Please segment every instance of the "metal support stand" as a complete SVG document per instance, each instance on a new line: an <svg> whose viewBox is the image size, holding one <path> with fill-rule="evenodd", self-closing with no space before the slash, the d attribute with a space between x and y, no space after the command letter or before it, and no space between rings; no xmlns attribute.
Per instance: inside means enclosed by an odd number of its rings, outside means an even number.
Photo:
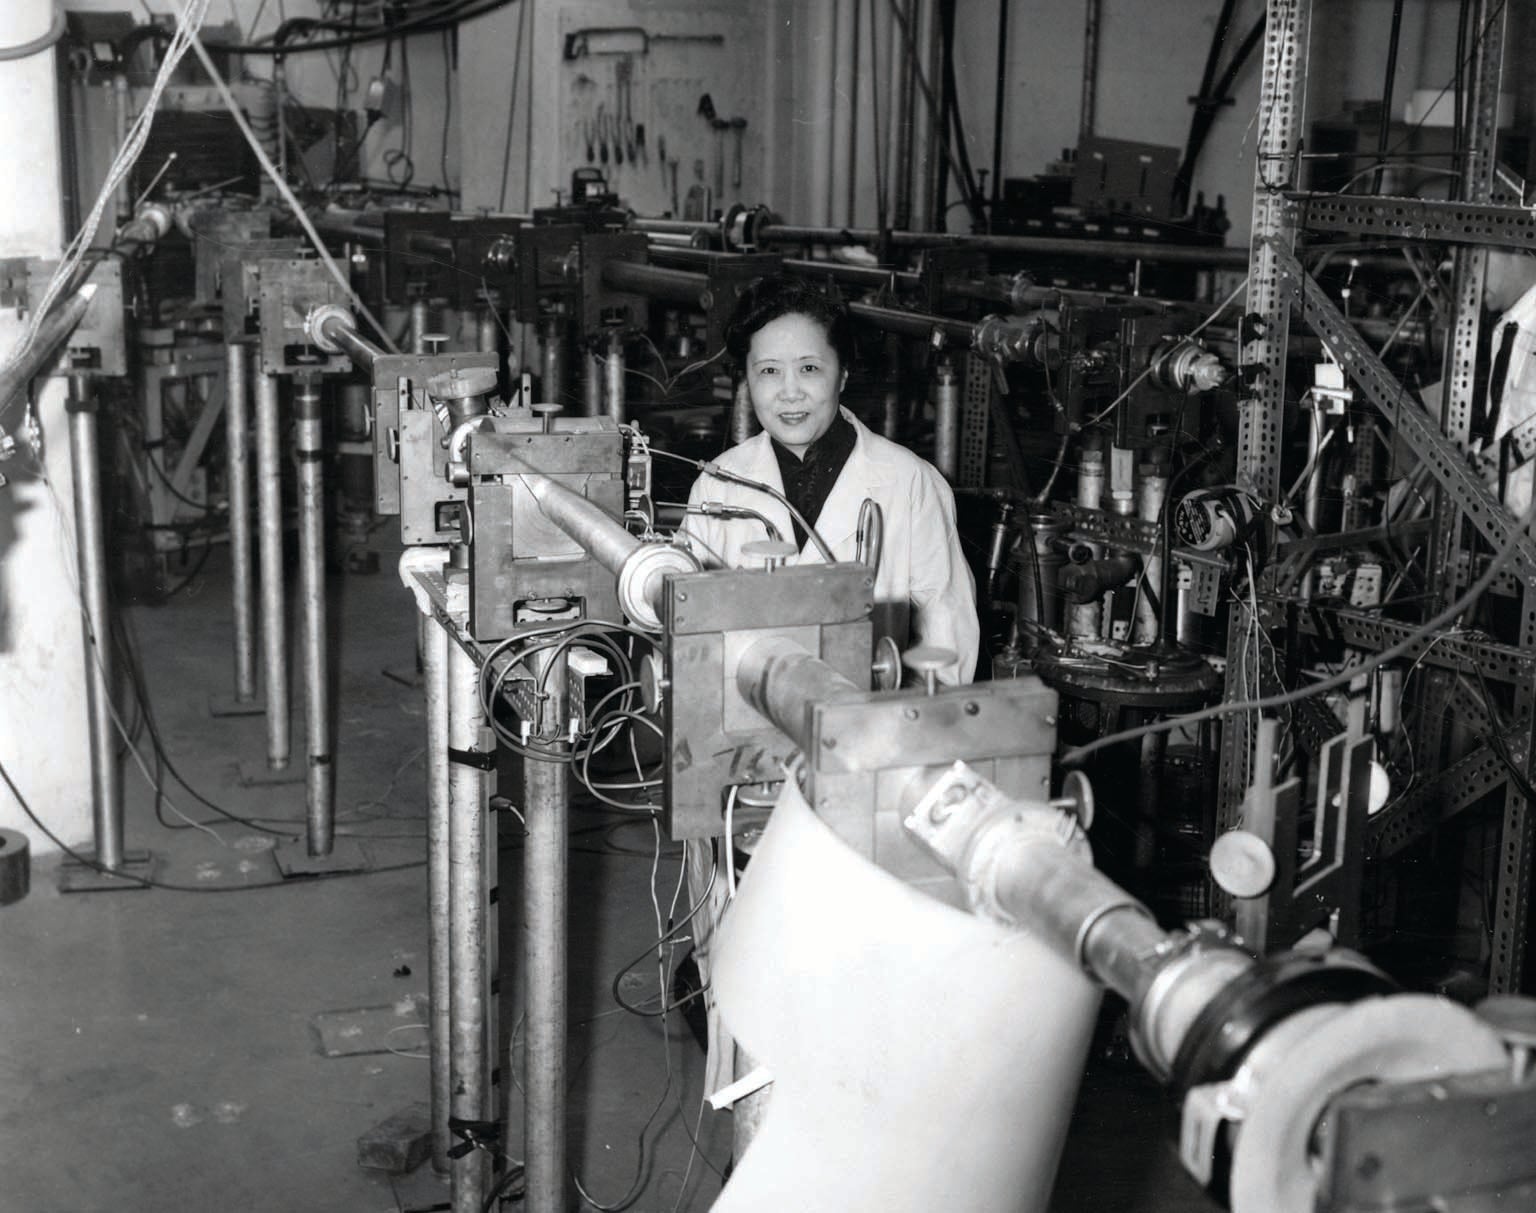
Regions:
<svg viewBox="0 0 1536 1213"><path fill-rule="evenodd" d="M525 1069L525 1208L531 1213L562 1213L566 1206L566 1074L568 887L567 839L569 811L568 769L565 763L525 760L523 770L526 831L524 891L526 1064ZM543 654L530 660L535 685L542 681L546 691L537 732L547 737L563 735L568 671L564 652L551 658Z"/></svg>
<svg viewBox="0 0 1536 1213"><path fill-rule="evenodd" d="M411 302L409 312L409 352L415 355L426 354L426 337L430 324L430 315L427 301L418 299Z"/></svg>
<svg viewBox="0 0 1536 1213"><path fill-rule="evenodd" d="M563 403L566 389L565 317L557 312L542 317L539 325L543 348L543 370L542 399L547 402Z"/></svg>
<svg viewBox="0 0 1536 1213"><path fill-rule="evenodd" d="M233 696L210 696L210 713L215 716L259 715L265 707L257 691L250 510L249 413L247 381L249 346L237 340L226 345L225 423L229 541L231 554L231 587L233 608L235 685Z"/></svg>
<svg viewBox="0 0 1536 1213"><path fill-rule="evenodd" d="M450 1062L451 1023L450 984L450 869L448 647L447 632L428 614L421 615L418 642L423 661L427 730L426 742L428 867L430 1039L430 1094L433 1168L442 1173L449 1169L448 1152L452 1142L448 1126L452 1093Z"/></svg>
<svg viewBox="0 0 1536 1213"><path fill-rule="evenodd" d="M125 855L122 788L114 729L112 655L99 458L97 414L80 377L70 377L69 430L74 483L78 571L83 617L94 841L93 864L67 863L60 868L59 888L63 892L147 887L132 877L147 874L152 864L148 855Z"/></svg>
<svg viewBox="0 0 1536 1213"><path fill-rule="evenodd" d="M267 752L265 768L242 763L240 781L245 784L298 782L303 774L291 765L283 554L284 521L282 508L278 378L261 372L255 379L258 546L261 592L262 674L266 700Z"/></svg>
<svg viewBox="0 0 1536 1213"><path fill-rule="evenodd" d="M494 760L478 689L479 672L474 659L457 643L447 643L449 850L450 1030L451 1116L459 1122L484 1122L491 1110L489 1094L490 1023L490 867L495 855L488 845L488 768ZM480 1213L485 1196L488 1156L475 1148L452 1162L452 1213Z"/></svg>
<svg viewBox="0 0 1536 1213"><path fill-rule="evenodd" d="M605 385L605 403L607 415L617 424L623 425L627 420L625 388L625 364L623 335L621 330L614 328L608 334L606 355L604 361Z"/></svg>
<svg viewBox="0 0 1536 1213"><path fill-rule="evenodd" d="M584 354L583 394L583 413L587 416L600 416L604 414L605 373L604 360L591 354Z"/></svg>

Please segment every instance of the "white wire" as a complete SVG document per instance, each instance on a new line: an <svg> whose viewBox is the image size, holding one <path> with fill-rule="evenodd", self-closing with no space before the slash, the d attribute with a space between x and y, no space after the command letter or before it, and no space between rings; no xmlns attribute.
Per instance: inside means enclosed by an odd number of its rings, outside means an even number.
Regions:
<svg viewBox="0 0 1536 1213"><path fill-rule="evenodd" d="M733 822L734 812L739 786L733 783L729 788L724 813L724 829L725 859L727 882L727 901L733 900L736 893L736 873L734 857Z"/></svg>
<svg viewBox="0 0 1536 1213"><path fill-rule="evenodd" d="M32 348L44 321L50 314L90 248L105 212L121 183L132 169L146 145L160 99L181 59L195 42L196 32L204 22L211 0L192 0L185 9L178 8L177 24L145 104L133 121L123 144L115 154L97 196L82 226L67 243L58 266L38 302L33 308L20 338L6 357L0 373L15 368Z"/></svg>
<svg viewBox="0 0 1536 1213"><path fill-rule="evenodd" d="M400 352L379 320L352 286L349 279L330 254L303 207L261 145L247 119L202 43L194 34L191 45L239 129L266 173L312 244L329 272L351 301L357 312L369 322L390 353ZM194 0L206 8L208 0Z"/></svg>

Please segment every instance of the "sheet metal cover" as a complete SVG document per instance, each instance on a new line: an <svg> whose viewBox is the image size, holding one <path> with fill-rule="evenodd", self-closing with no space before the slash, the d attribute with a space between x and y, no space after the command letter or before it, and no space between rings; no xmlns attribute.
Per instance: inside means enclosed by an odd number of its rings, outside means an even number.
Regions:
<svg viewBox="0 0 1536 1213"><path fill-rule="evenodd" d="M1006 929L937 902L857 856L812 812L790 779L721 927L713 983L725 1021L745 1049L774 1075L765 1122L714 1207L717 1213L869 1210L958 1213L1037 1213L1047 1207L1097 1008L1099 991L1078 969L1025 931Z"/></svg>

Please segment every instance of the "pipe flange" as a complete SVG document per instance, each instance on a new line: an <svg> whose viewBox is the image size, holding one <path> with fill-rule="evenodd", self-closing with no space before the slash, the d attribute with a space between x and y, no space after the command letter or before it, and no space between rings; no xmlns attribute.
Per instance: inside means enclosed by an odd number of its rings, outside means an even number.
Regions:
<svg viewBox="0 0 1536 1213"><path fill-rule="evenodd" d="M661 597L662 579L668 576L700 572L700 566L695 557L685 549L662 543L648 543L640 546L626 559L618 577L618 596L621 609L637 628L649 631L659 631L662 627L659 611Z"/></svg>
<svg viewBox="0 0 1536 1213"><path fill-rule="evenodd" d="M305 334L311 344L325 353L332 354L342 353L341 346L331 339L324 331L328 321L335 320L349 327L354 323L351 312L340 304L326 303L312 307L306 315L304 328Z"/></svg>
<svg viewBox="0 0 1536 1213"><path fill-rule="evenodd" d="M497 383L497 373L492 367L455 367L430 377L427 381L427 392L433 399L458 401L487 395L496 389Z"/></svg>
<svg viewBox="0 0 1536 1213"><path fill-rule="evenodd" d="M975 330L973 346L977 353L1008 363L1029 363L1037 361L1035 338L1040 329L1040 322L1035 317L1023 322L998 315L990 315L981 320Z"/></svg>

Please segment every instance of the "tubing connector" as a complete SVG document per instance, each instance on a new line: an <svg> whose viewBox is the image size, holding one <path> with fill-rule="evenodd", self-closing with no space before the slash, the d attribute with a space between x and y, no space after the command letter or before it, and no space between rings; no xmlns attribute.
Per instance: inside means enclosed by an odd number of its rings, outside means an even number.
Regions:
<svg viewBox="0 0 1536 1213"><path fill-rule="evenodd" d="M1042 361L1042 353L1039 342L1044 333L1044 323L1035 317L1021 323L1015 319L991 314L979 322L975 331L973 347L977 353L1003 362L1035 364Z"/></svg>
<svg viewBox="0 0 1536 1213"><path fill-rule="evenodd" d="M1231 371L1218 356L1190 337L1170 342L1153 356L1151 378L1165 388L1179 391L1206 392L1221 386L1231 378Z"/></svg>
<svg viewBox="0 0 1536 1213"><path fill-rule="evenodd" d="M644 543L626 558L618 575L617 585L619 602L624 613L640 630L657 631L662 629L660 610L664 579L670 576L699 572L701 567L695 557L685 549L664 543Z"/></svg>
<svg viewBox="0 0 1536 1213"><path fill-rule="evenodd" d="M342 347L333 336L333 326L338 325L353 328L354 320L349 310L335 302L313 306L306 315L304 329L306 337L318 349L329 354L343 353Z"/></svg>

